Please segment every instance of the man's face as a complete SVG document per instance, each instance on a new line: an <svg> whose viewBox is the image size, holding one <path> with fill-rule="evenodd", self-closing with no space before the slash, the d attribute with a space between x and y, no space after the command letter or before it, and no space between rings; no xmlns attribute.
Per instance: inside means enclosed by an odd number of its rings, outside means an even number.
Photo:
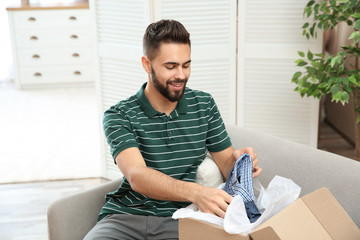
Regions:
<svg viewBox="0 0 360 240"><path fill-rule="evenodd" d="M191 59L190 57L191 53L189 45L185 44L173 43L161 43L158 55L151 62L151 81L155 88L166 98L171 102L175 102L179 100L183 96L185 89L186 84L190 75L191 69L190 63Z"/></svg>

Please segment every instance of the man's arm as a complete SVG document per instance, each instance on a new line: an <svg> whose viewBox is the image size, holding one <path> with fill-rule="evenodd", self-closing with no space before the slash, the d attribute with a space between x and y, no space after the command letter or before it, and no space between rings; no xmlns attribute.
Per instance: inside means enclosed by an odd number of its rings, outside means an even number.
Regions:
<svg viewBox="0 0 360 240"><path fill-rule="evenodd" d="M211 155L213 159L216 163L224 177L227 178L230 171L234 165L237 159L242 155L246 153L249 154L252 160L253 166L253 172L252 176L255 178L261 174L262 170L258 165L257 167L258 161L258 160L255 153L253 148L251 147L247 147L242 149L234 150L232 146L220 152L210 152Z"/></svg>
<svg viewBox="0 0 360 240"><path fill-rule="evenodd" d="M201 211L213 214L223 218L225 214L228 205L231 201L232 197L224 191L216 188L210 188L202 186L198 184L179 180L173 178L156 170L147 167L143 158L138 148L132 147L120 152L116 157L116 162L121 171L129 182L133 190L153 199L175 201L189 201L195 203Z"/></svg>

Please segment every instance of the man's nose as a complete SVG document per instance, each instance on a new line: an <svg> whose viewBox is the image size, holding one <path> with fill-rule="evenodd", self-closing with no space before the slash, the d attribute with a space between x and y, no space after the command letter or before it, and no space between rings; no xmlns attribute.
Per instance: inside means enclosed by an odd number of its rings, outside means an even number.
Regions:
<svg viewBox="0 0 360 240"><path fill-rule="evenodd" d="M175 79L185 79L185 69L181 68L183 67L178 67L176 72Z"/></svg>

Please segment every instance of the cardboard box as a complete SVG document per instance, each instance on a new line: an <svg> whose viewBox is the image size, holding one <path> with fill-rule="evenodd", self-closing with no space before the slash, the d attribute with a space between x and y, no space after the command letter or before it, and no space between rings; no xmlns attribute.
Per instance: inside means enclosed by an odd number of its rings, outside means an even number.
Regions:
<svg viewBox="0 0 360 240"><path fill-rule="evenodd" d="M262 224L249 235L235 234L229 234L222 228L218 226L201 221L188 218L179 220L179 240L186 240L251 240L305 240L309 239L324 240L360 240L360 230L330 192L327 188L322 188L298 199L280 212Z"/></svg>

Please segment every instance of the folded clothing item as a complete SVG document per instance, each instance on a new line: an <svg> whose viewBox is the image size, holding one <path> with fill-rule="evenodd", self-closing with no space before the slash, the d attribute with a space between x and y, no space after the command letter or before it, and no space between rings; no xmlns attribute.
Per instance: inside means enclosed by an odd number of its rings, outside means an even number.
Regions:
<svg viewBox="0 0 360 240"><path fill-rule="evenodd" d="M250 223L256 222L261 215L261 214L258 209L253 200L249 202L244 202L247 215L247 216L249 219Z"/></svg>
<svg viewBox="0 0 360 240"><path fill-rule="evenodd" d="M243 154L236 162L230 172L227 179L224 190L228 193L233 196L240 195L244 201L247 215L251 223L255 222L261 215L259 211L254 202L253 180L252 177L252 162L251 158L249 154Z"/></svg>

